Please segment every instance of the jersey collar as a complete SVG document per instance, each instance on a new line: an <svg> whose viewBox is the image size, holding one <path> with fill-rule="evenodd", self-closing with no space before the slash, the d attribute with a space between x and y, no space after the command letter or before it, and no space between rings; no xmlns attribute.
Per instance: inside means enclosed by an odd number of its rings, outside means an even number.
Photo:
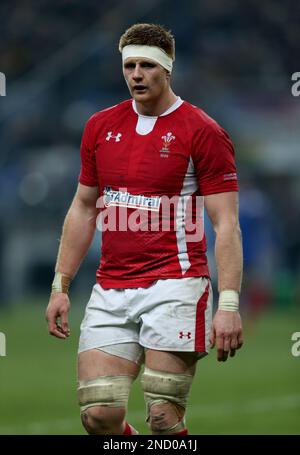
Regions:
<svg viewBox="0 0 300 455"><path fill-rule="evenodd" d="M133 98L132 102L132 106L134 111L137 115L141 117L152 118L156 118L168 115L169 114L177 109L182 105L183 101L179 96L178 96L176 101L164 112L158 116L148 116L138 113L135 100Z"/></svg>

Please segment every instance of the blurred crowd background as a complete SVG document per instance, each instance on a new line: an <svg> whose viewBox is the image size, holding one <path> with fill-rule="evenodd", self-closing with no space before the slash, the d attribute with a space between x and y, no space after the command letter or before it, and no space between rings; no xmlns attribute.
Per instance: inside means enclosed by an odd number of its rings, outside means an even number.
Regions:
<svg viewBox="0 0 300 455"><path fill-rule="evenodd" d="M243 310L254 316L266 308L300 306L299 276L300 272L300 97L292 97L292 73L300 70L300 10L297 1L251 0L204 0L200 1L162 0L101 1L97 0L25 0L21 2L3 0L0 4L0 71L6 75L6 96L0 97L0 303L0 308L34 295L43 295L46 304L52 278L62 223L76 187L79 170L79 148L84 124L92 113L128 98L129 94L123 78L118 43L119 38L126 28L136 22L158 22L172 30L176 39L176 58L173 80L174 91L184 99L200 107L213 117L229 132L235 145L240 185L240 219L243 235L245 266ZM75 293L85 292L87 300L101 251L97 237L74 285ZM208 224L209 258L213 259L213 234Z"/></svg>

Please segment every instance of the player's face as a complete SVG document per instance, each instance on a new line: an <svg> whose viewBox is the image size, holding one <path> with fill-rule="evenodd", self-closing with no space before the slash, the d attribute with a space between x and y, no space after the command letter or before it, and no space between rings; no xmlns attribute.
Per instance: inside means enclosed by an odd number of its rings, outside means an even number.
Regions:
<svg viewBox="0 0 300 455"><path fill-rule="evenodd" d="M123 68L123 73L132 97L138 102L142 103L151 102L163 96L169 89L169 83L170 77L166 70L160 65L150 59L132 58L128 58L125 62Z"/></svg>

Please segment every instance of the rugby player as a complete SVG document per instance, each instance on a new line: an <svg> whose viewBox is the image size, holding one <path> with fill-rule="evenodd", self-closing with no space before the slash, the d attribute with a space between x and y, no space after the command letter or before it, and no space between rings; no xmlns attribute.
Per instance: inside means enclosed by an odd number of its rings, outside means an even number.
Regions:
<svg viewBox="0 0 300 455"><path fill-rule="evenodd" d="M50 335L63 339L69 336L68 313L70 307L68 289L90 245L97 227L102 230L102 251L96 279L81 327L78 362L78 394L82 422L88 434L103 435L137 434L136 430L125 420L130 387L143 366L141 381L147 409L147 420L153 435L188 435L185 417L188 396L198 361L216 345L218 361L225 361L243 345L243 337L239 306L242 272L242 252L238 213L238 186L233 145L227 133L202 110L177 96L171 88L171 77L175 53L175 42L171 32L157 24L134 24L120 37L119 47L122 57L123 74L132 98L93 115L86 123L81 144L81 168L77 191L64 223L50 300L46 313ZM212 321L212 292L206 254L206 243L203 228L203 210L204 206L216 233L215 253L218 275L218 308Z"/></svg>

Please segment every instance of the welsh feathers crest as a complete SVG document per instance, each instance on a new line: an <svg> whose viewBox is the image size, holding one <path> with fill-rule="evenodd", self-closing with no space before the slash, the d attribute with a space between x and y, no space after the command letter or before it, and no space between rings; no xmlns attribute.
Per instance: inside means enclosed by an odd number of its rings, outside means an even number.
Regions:
<svg viewBox="0 0 300 455"><path fill-rule="evenodd" d="M176 139L172 132L169 132L165 135L161 137L163 140L163 146L161 150L159 151L162 153L168 153L170 152L169 148L172 141Z"/></svg>

